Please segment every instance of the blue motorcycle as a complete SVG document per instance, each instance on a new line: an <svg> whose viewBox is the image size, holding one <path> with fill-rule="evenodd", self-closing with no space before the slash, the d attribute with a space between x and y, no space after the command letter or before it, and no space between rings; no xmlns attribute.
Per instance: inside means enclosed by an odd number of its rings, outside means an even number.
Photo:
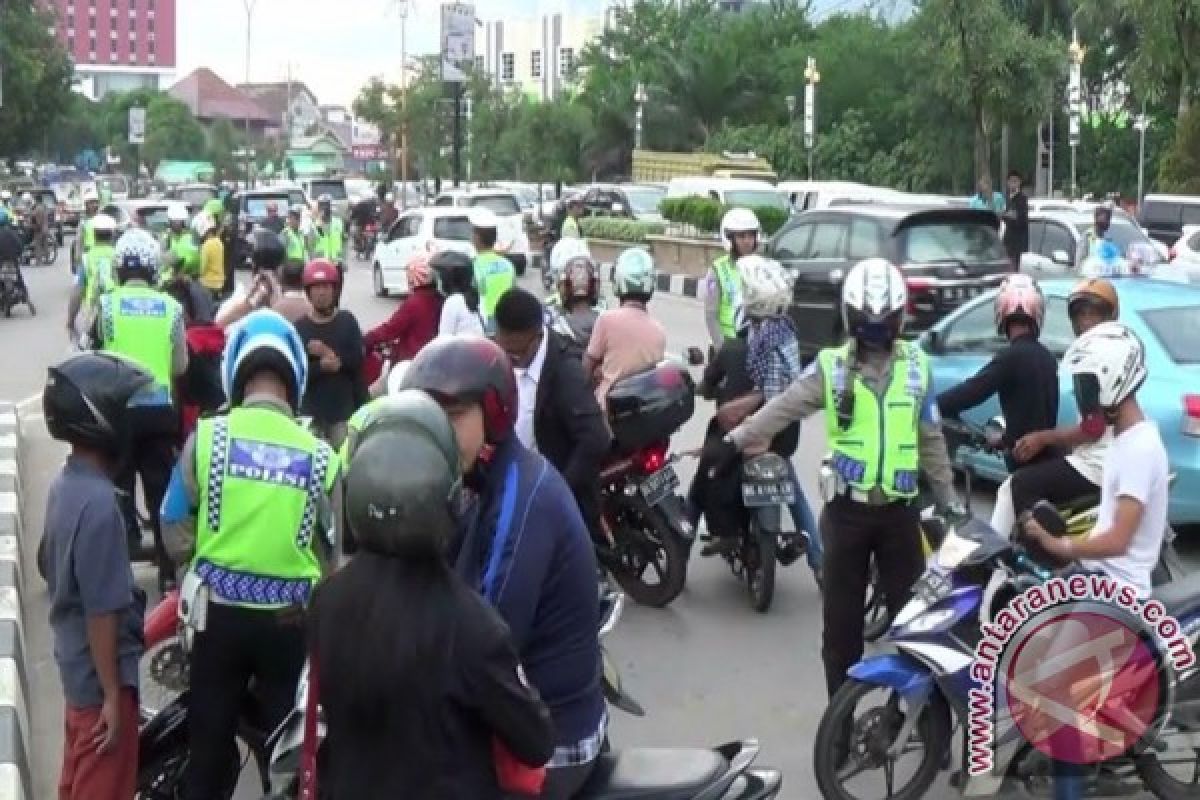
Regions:
<svg viewBox="0 0 1200 800"><path fill-rule="evenodd" d="M984 522L974 520L947 532L945 541L913 588L913 597L893 622L885 639L896 652L867 657L854 666L824 712L816 737L813 768L821 795L828 800L867 800L878 797L912 800L926 796L941 771L951 768L954 732L969 731L976 646L982 639L982 626L1019 594L1053 576L1016 544L992 531ZM1200 668L1192 664L1176 676L1165 723L1145 747L1083 769L1087 796L1130 795L1146 789L1163 800L1200 798ZM1023 738L1015 726L1000 732L998 724L994 742L995 766L988 774L966 777L964 768L950 780L964 796L993 796L1003 787L1030 796L1054 797L1053 761ZM1183 637L1195 649L1200 632L1200 574L1192 574L1153 590L1152 595L1180 625ZM961 765L971 763L968 736L962 735Z"/></svg>

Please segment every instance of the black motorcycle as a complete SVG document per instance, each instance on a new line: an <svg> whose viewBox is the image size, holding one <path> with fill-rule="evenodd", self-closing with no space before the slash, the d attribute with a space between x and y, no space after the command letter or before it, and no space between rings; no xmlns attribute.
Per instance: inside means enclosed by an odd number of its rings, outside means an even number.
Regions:
<svg viewBox="0 0 1200 800"><path fill-rule="evenodd" d="M20 263L10 262L0 263L0 312L6 317L11 317L13 309L19 305L25 305L32 315L36 316L36 308L30 297Z"/></svg>

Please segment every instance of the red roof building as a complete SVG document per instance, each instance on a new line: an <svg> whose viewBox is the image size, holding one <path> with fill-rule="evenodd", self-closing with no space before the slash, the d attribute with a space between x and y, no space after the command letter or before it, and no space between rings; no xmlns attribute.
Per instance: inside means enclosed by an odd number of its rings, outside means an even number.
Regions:
<svg viewBox="0 0 1200 800"><path fill-rule="evenodd" d="M170 94L188 106L194 115L203 122L211 122L218 119L228 119L238 127L248 126L252 131L280 127L280 120L276 119L249 96L224 81L210 69L202 67L197 69L179 81L168 90Z"/></svg>

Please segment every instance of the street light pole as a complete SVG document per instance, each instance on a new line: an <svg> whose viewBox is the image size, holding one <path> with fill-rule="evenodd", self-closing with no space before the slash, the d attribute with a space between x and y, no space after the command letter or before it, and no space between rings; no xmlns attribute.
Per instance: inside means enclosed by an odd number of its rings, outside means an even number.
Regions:
<svg viewBox="0 0 1200 800"><path fill-rule="evenodd" d="M641 149L643 142L643 126L644 106L648 99L646 93L644 85L640 81L637 85L634 98L636 105L635 132L635 149Z"/></svg>
<svg viewBox="0 0 1200 800"><path fill-rule="evenodd" d="M815 121L815 105L816 87L820 80L820 76L814 57L808 57L804 76L806 81L804 103L804 124L805 146L808 152L808 180L814 180Z"/></svg>
<svg viewBox="0 0 1200 800"><path fill-rule="evenodd" d="M252 20L254 10L258 0L243 0L246 17L245 64L244 84L250 84L250 63ZM244 129L246 137L246 144L244 151L249 152L250 129L249 112L247 108L247 113L244 119ZM250 168L248 160L243 162L245 176L245 184L248 189L251 185Z"/></svg>
<svg viewBox="0 0 1200 800"><path fill-rule="evenodd" d="M401 78L401 194L402 208L407 208L408 156L407 84L407 19L409 8L409 0L398 0L398 7L401 23L401 59L402 63ZM389 175L394 175L394 160Z"/></svg>
<svg viewBox="0 0 1200 800"><path fill-rule="evenodd" d="M1135 126L1139 132L1139 150L1138 173L1137 202L1139 211L1141 209L1144 193L1144 174L1146 133L1149 123L1146 113L1146 102L1144 99L1142 105L1142 110L1136 121Z"/></svg>
<svg viewBox="0 0 1200 800"><path fill-rule="evenodd" d="M1079 41L1077 31L1073 31L1073 38L1068 50L1070 68L1068 94L1069 110L1069 140L1071 151L1071 199L1078 197L1077 175L1077 149L1080 142L1082 95L1081 67L1086 51Z"/></svg>

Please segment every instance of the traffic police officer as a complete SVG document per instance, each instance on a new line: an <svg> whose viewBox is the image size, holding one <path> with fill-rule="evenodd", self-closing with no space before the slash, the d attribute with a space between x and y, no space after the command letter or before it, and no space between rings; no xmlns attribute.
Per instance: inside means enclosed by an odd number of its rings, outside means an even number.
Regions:
<svg viewBox="0 0 1200 800"><path fill-rule="evenodd" d="M830 696L844 682L846 670L861 658L863 650L864 607L870 561L873 557L882 577L889 614L899 613L924 565L916 500L918 468L925 470L939 506L957 518L965 513L954 487L951 465L943 438L926 356L917 345L900 339L907 299L905 281L899 270L883 259L870 259L853 266L843 284L842 315L850 339L842 346L824 349L800 379L723 438L708 446L712 463L729 465L739 451L762 452L778 432L798 420L823 411L834 471L821 477L827 501L824 525L825 554L823 659Z"/></svg>
<svg viewBox="0 0 1200 800"><path fill-rule="evenodd" d="M98 214L88 224L94 244L84 254L82 265L75 275L75 284L69 301L66 325L69 337L74 341L79 340L81 345L87 345L86 339L92 330L101 296L115 288L116 278L113 268L116 222L110 215Z"/></svg>
<svg viewBox="0 0 1200 800"><path fill-rule="evenodd" d="M719 351L724 340L735 338L737 334L736 314L741 301L741 280L736 264L739 258L753 253L757 250L761 227L756 215L747 208L734 208L725 213L721 222L721 239L727 253L719 257L713 264L705 278L705 320L714 352Z"/></svg>
<svg viewBox="0 0 1200 800"><path fill-rule="evenodd" d="M223 796L233 759L239 709L251 679L261 703L263 730L274 730L291 708L295 687L306 656L301 613L334 554L333 514L340 462L333 450L306 430L294 418L309 372L303 342L291 324L278 313L266 309L253 312L230 329L222 364L222 378L231 407L228 413L200 420L173 473L163 509L173 548L195 552L180 594L203 622L196 634L191 663L190 756L185 775L183 798L205 800Z"/></svg>
<svg viewBox="0 0 1200 800"><path fill-rule="evenodd" d="M281 234L285 243L286 259L287 263L303 265L307 264L309 258L304 236L300 230L303 212L303 205L295 204L289 209L285 226Z"/></svg>
<svg viewBox="0 0 1200 800"><path fill-rule="evenodd" d="M473 244L477 253L473 264L476 286L480 294L482 309L485 317L490 323L500 297L516 284L516 272L511 262L495 250L498 234L499 221L494 212L482 207L473 207L470 212L469 218L473 231Z"/></svg>
<svg viewBox="0 0 1200 800"><path fill-rule="evenodd" d="M94 187L88 187L83 192L82 198L84 205L83 216L78 223L77 236L72 248L72 264L73 268L82 263L84 258L95 243L93 224L99 210L99 194Z"/></svg>
<svg viewBox="0 0 1200 800"><path fill-rule="evenodd" d="M170 202L167 208L168 230L164 232L161 243L164 261L159 280L165 285L176 277L199 278L200 262L200 251L188 226L188 215L186 206L180 202Z"/></svg>
<svg viewBox="0 0 1200 800"><path fill-rule="evenodd" d="M339 270L344 270L344 253L345 241L343 220L333 214L331 196L323 193L318 200L318 217L314 222L312 234L313 241L311 249L314 258L324 258L338 265Z"/></svg>
<svg viewBox="0 0 1200 800"><path fill-rule="evenodd" d="M114 260L119 286L101 297L93 338L98 349L124 356L147 370L155 380L152 388L134 397L128 418L132 444L118 469L115 482L119 489L131 553L139 553L141 535L134 497L136 479L140 476L146 508L150 513L161 590L174 584L174 569L166 553L161 530L159 511L174 459L179 426L173 391L174 380L186 372L188 357L183 309L176 300L155 288L160 260L160 247L152 235L143 229L132 229L121 236L115 247Z"/></svg>

